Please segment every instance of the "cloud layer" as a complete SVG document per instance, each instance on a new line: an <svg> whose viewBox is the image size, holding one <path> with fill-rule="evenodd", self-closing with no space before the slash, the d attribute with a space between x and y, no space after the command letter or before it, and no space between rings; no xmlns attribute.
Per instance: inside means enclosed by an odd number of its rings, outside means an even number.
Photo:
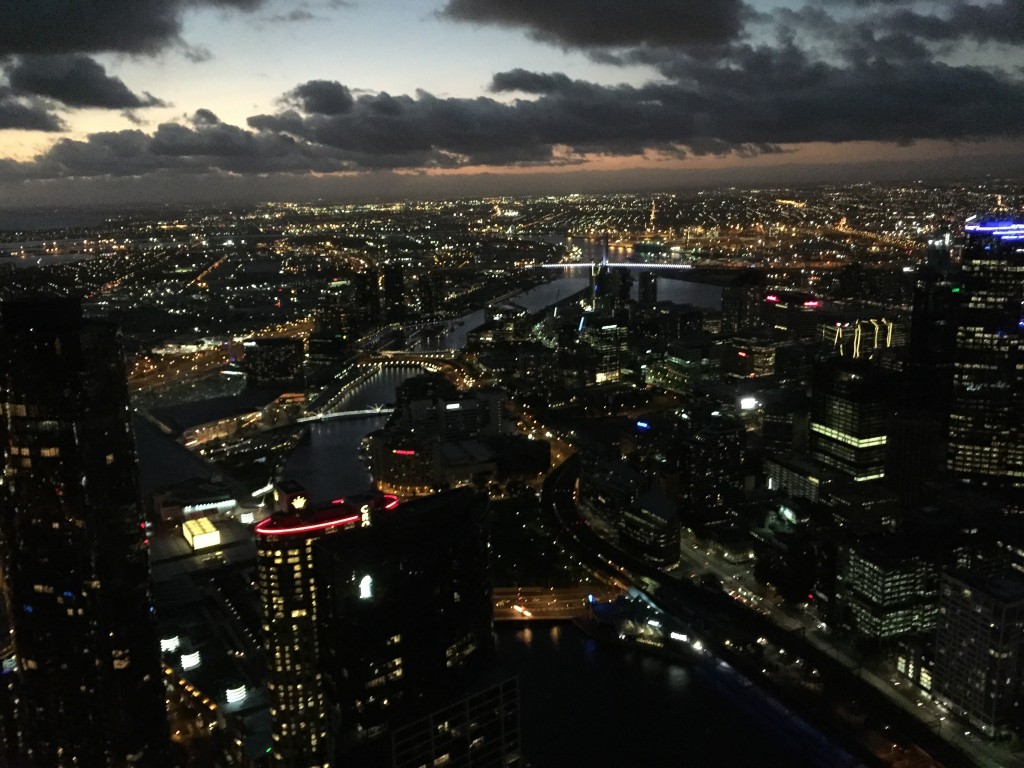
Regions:
<svg viewBox="0 0 1024 768"><path fill-rule="evenodd" d="M515 68L492 75L487 97L441 97L425 91L397 95L362 90L338 80L318 79L300 83L283 94L272 111L250 116L245 125L228 125L207 108L153 129L100 132L79 140L63 139L33 161L0 164L0 176L41 179L159 174L295 174L522 166L574 166L599 157L660 159L707 155L751 156L782 152L803 143L877 141L905 144L930 139L976 142L1024 138L1024 19L1019 0L997 0L981 7L955 0L928 14L910 0L836 0L765 14L737 0L647 0L642 8L615 0L540 1L448 0L439 11L442 19L516 29L556 46L579 49L605 63L648 68L647 83L607 85L574 78L564 73ZM149 0L124 0L125 24L136 36L80 39L77 32L59 48L19 10L0 10L0 47L5 39L4 15L19 18L36 47L22 42L24 53L0 59L7 81L0 88L0 126L59 132L65 127L56 108L134 109L161 104L153 95L135 93L82 50L152 51L177 42L183 10L201 5L254 10L262 0L160 0L159 9ZM134 15L139 6L154 12L144 20ZM59 4L41 0L43 11Z"/></svg>

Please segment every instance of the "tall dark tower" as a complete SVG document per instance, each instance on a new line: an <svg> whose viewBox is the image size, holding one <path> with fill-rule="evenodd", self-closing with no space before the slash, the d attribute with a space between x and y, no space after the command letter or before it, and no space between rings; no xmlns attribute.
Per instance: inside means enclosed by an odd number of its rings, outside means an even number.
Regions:
<svg viewBox="0 0 1024 768"><path fill-rule="evenodd" d="M78 301L55 299L22 299L3 304L0 337L0 434L4 455L4 477L0 489L0 530L3 546L3 591L11 617L17 661L17 731L26 765L125 767L165 766L169 744L158 644L148 585L148 559L137 481L123 353L118 328L105 322L83 319Z"/></svg>
<svg viewBox="0 0 1024 768"><path fill-rule="evenodd" d="M967 240L963 255L963 287L958 315L954 356L952 408L950 413L948 468L959 479L996 488L1024 488L1024 219L1004 218L970 219L965 228Z"/></svg>
<svg viewBox="0 0 1024 768"><path fill-rule="evenodd" d="M398 265L391 264L384 267L382 273L384 314L386 322L391 323L401 322L406 318L405 295L405 285L403 269Z"/></svg>
<svg viewBox="0 0 1024 768"><path fill-rule="evenodd" d="M658 298L657 273L654 271L644 271L640 273L638 283L638 303L643 309L652 308L657 304Z"/></svg>
<svg viewBox="0 0 1024 768"><path fill-rule="evenodd" d="M891 373L874 367L868 360L836 357L818 364L814 369L810 429L810 450L814 459L856 481L874 480L883 478L888 435L888 422L895 403L896 384Z"/></svg>

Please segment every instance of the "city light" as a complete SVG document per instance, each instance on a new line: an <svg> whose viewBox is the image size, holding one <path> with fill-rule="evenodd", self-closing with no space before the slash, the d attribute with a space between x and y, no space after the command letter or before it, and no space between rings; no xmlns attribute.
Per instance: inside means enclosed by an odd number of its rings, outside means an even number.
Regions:
<svg viewBox="0 0 1024 768"><path fill-rule="evenodd" d="M190 653L180 655L180 663L183 670L189 670L197 668L201 665L201 655L199 651L197 651Z"/></svg>
<svg viewBox="0 0 1024 768"><path fill-rule="evenodd" d="M303 534L324 531L336 527L352 524L360 521L360 515L355 515L342 518L334 518L316 523L296 526L274 527L280 523L273 517L267 518L259 523L254 530L257 534L265 536L279 536Z"/></svg>

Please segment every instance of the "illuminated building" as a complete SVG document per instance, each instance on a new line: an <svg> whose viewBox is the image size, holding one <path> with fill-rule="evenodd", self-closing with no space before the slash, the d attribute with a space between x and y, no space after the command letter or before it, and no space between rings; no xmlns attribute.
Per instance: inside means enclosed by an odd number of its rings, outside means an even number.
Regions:
<svg viewBox="0 0 1024 768"><path fill-rule="evenodd" d="M652 490L642 494L629 506L622 510L618 519L618 527L621 543L629 550L658 566L667 567L677 563L680 555L680 522L675 503L660 491Z"/></svg>
<svg viewBox="0 0 1024 768"><path fill-rule="evenodd" d="M847 624L860 636L875 639L886 639L906 634L927 632L934 629L938 608L938 569L929 559L914 553L912 543L890 537L882 537L841 550L837 586L837 600L845 613Z"/></svg>
<svg viewBox="0 0 1024 768"><path fill-rule="evenodd" d="M820 298L812 294L782 290L772 290L763 294L764 322L770 327L787 333L798 338L814 338L820 323L823 304Z"/></svg>
<svg viewBox="0 0 1024 768"><path fill-rule="evenodd" d="M252 339L243 343L244 357L243 365L248 378L248 384L253 387L271 387L276 386L301 387L303 379L305 360L305 349L303 340L295 338L270 338L266 339Z"/></svg>
<svg viewBox="0 0 1024 768"><path fill-rule="evenodd" d="M815 460L857 481L880 479L884 476L887 436L887 421L891 413L895 387L890 374L873 366L869 362L847 358L832 358L817 365L813 373L810 430L810 453Z"/></svg>
<svg viewBox="0 0 1024 768"><path fill-rule="evenodd" d="M324 509L313 509L303 488L297 483L286 481L275 487L273 514L256 526L258 554L258 584L262 606L264 639L268 660L268 681L273 729L272 764L292 768L325 768L332 763L329 716L320 667L317 629L318 591L313 572L313 542L360 524L361 516L343 502Z"/></svg>
<svg viewBox="0 0 1024 768"><path fill-rule="evenodd" d="M1022 679L1021 652L1024 641L1024 583L1019 576L984 578L965 573L946 574L942 579L933 678L933 691L942 702L990 737L1009 735L1010 728L1019 722L1018 703Z"/></svg>
<svg viewBox="0 0 1024 768"><path fill-rule="evenodd" d="M608 318L602 319L596 316L588 316L582 336L595 354L596 362L594 383L616 382L620 379L627 346L627 329L617 323L607 322Z"/></svg>
<svg viewBox="0 0 1024 768"><path fill-rule="evenodd" d="M341 535L322 538L313 549L319 598L320 652L331 695L340 711L342 736L350 746L376 739L397 723L425 715L452 695L462 695L492 651L492 608L485 523L487 496L464 488L409 502L392 509L374 509L362 523Z"/></svg>
<svg viewBox="0 0 1024 768"><path fill-rule="evenodd" d="M966 227L967 242L963 252L963 286L956 331L956 348L954 354L952 407L949 426L948 468L960 480L998 487L1024 487L1024 220L971 219Z"/></svg>
<svg viewBox="0 0 1024 768"><path fill-rule="evenodd" d="M774 372L777 349L781 344L766 337L732 338L725 348L725 358L723 362L723 371L731 375L745 378L750 377L771 376Z"/></svg>
<svg viewBox="0 0 1024 768"><path fill-rule="evenodd" d="M169 742L157 636L151 607L145 526L141 512L122 345L118 328L102 321L84 319L77 301L57 299L24 299L5 302L2 313L0 380L0 442L3 446L5 470L0 490L0 524L3 536L4 595L9 609L17 662L17 728L27 764L43 766L164 766L168 759Z"/></svg>

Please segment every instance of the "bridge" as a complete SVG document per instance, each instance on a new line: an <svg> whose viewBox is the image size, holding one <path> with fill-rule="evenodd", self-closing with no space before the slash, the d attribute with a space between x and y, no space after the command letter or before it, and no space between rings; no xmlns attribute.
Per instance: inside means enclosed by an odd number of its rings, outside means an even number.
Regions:
<svg viewBox="0 0 1024 768"><path fill-rule="evenodd" d="M298 423L306 423L349 418L357 418L369 416L388 415L394 413L394 408L390 408L382 406L375 406L370 408L309 415L298 419Z"/></svg>
<svg viewBox="0 0 1024 768"><path fill-rule="evenodd" d="M527 587L495 588L493 591L494 621L564 621L587 616L591 600L598 602L607 602L613 600L622 593L618 590L609 586L595 584L561 588Z"/></svg>
<svg viewBox="0 0 1024 768"><path fill-rule="evenodd" d="M601 267L631 269L644 271L655 270L689 270L694 268L693 264L626 262L617 262L604 261L600 262L568 262L537 265L540 269L556 269L568 271L585 269L595 273Z"/></svg>

